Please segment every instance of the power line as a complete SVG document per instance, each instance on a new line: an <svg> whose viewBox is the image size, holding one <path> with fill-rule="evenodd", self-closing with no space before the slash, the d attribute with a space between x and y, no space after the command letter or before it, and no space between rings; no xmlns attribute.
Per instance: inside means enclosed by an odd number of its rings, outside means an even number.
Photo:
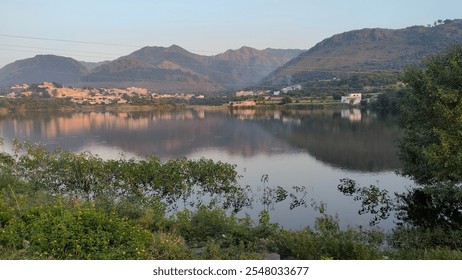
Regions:
<svg viewBox="0 0 462 280"><path fill-rule="evenodd" d="M72 40L27 36L4 34L0 34L0 36L5 37L39 40L65 42L72 43L91 44L98 45L119 46L137 48L144 48L145 46L130 45L88 41ZM204 66L216 69L222 69L230 67L237 69L256 69L261 70L266 69L270 72L275 71L274 67L268 66L251 67L244 65L215 65L211 67L200 62L199 61L195 62L190 59L186 61L181 61L181 59L177 59L171 62L182 64L178 66L192 67L197 66ZM376 61L376 62L389 60L389 57L374 57L365 59L363 58L347 56L316 56L299 54L299 55L293 58L300 58L307 57L318 60L322 59L340 61ZM114 55L120 57L125 55L86 51L79 51L63 49L44 48L5 44L0 44L6 46L24 48L69 52L87 53L94 54ZM314 71L312 70L321 71L341 71L340 66L338 69L330 67L326 67L323 69L312 67L314 68L286 65L285 68L289 71ZM75 56L96 58L102 60L115 59L112 57L105 56L81 55L72 55ZM34 53L31 51L27 51L15 49L7 49L3 48L2 50L29 52ZM408 59L405 63L411 63L417 60ZM160 68L158 65L154 65L150 64L151 67ZM210 52L212 51L199 50L202 52ZM212 56L207 56L205 57L209 58Z"/></svg>
<svg viewBox="0 0 462 280"><path fill-rule="evenodd" d="M118 46L134 48L144 48L148 46L144 45L145 46L137 45L133 45L114 43L97 42L91 41L72 40L51 38L39 37L26 36L5 34L0 34L0 37L5 37L27 39L39 40L52 41L72 43L89 44L99 45ZM347 57L345 56L341 57L337 56L314 56L309 54L305 55L301 54L296 57L309 57L315 59L325 59L348 60L364 60L364 58ZM371 58L367 58L367 60L385 60L390 59L387 57L375 57ZM188 50L193 51L211 53L216 53L216 51L208 50L199 50ZM306 52L304 50L300 50L303 52ZM103 54L108 54L107 52Z"/></svg>
<svg viewBox="0 0 462 280"><path fill-rule="evenodd" d="M45 53L39 53L36 51L30 50L26 50L10 48L4 48L0 47L0 50L8 51L23 52L37 54L35 55L41 54L45 54ZM89 58L106 59L113 59L113 57L108 57L96 56L80 54L74 54L71 56L76 57L84 57ZM60 54L60 56L68 56L65 54ZM1 47L3 45L1 44L0 44Z"/></svg>
<svg viewBox="0 0 462 280"><path fill-rule="evenodd" d="M45 50L80 53L73 56L78 56L105 59L113 59L109 57L87 55L87 54L106 55L111 55L111 53L106 53L90 51L82 51L67 49L44 48L11 44L0 44L0 46L5 46L10 48L0 48L1 50L37 53L32 50ZM7 34L0 34L1 37L5 37L25 39L52 41L71 43L117 46L136 48L142 48L142 46L97 42L48 38L40 37L23 36ZM275 70L274 67L264 66L254 67L243 65L215 65L212 67L199 61L194 61L188 58L187 60L181 61L181 59L173 60L171 61L185 67L204 66L214 69L220 69L232 67L239 69L262 69ZM359 73L358 71L345 71L340 68L332 67L323 69L319 69L319 67L303 67L286 65L286 69L289 71L299 71L308 72L313 71L328 72ZM383 61L389 59L377 57L365 59L363 58L331 56L321 56L303 55L304 54L298 56L299 58L308 57L315 59L323 59L339 61L341 60L374 61ZM251 87L256 88L260 87L253 84L226 84L211 82L194 82L197 84L211 85L215 86L218 85L226 87L240 88ZM164 83L184 83L183 81L165 80L158 80L138 79L134 78L124 82L141 82ZM123 79L123 77L111 75L102 75L94 74L98 77L115 80ZM261 88L276 88L279 86L261 86ZM149 65L155 68L169 70L156 65ZM120 56L118 54L112 53L112 55ZM56 71L48 70L48 72L58 72ZM393 70L387 69L390 71L400 71L398 70ZM67 74L61 72L58 73ZM72 75L72 73L66 73Z"/></svg>
<svg viewBox="0 0 462 280"><path fill-rule="evenodd" d="M96 42L92 41L74 40L62 39L50 38L42 37L26 36L18 35L4 34L0 34L0 37L7 37L14 38L27 39L38 40L51 41L62 42L71 43L88 44L99 45L116 46L134 48L142 48L146 47L146 45L142 46L138 45L134 45L115 43ZM194 50L190 50L193 51L209 53L216 53L216 51L206 50L200 50L196 49Z"/></svg>
<svg viewBox="0 0 462 280"><path fill-rule="evenodd" d="M19 38L24 39L40 40L49 41L65 42L70 43L88 44L99 45L117 46L124 47L136 48L140 48L140 46L123 44L111 43L106 43L89 41L73 40L60 39L50 38L39 37L25 36L6 34L0 34L1 37Z"/></svg>
<svg viewBox="0 0 462 280"><path fill-rule="evenodd" d="M84 51L75 50L65 49L48 48L38 47L26 46L20 45L6 44L0 43L0 46L4 46L11 47L20 48L33 49L44 50L61 51L68 52L85 53L94 54L111 55L122 56L122 54L109 53L105 52Z"/></svg>
<svg viewBox="0 0 462 280"><path fill-rule="evenodd" d="M13 51L25 52L32 53L38 53L31 50L14 49L17 48L22 48L42 50L48 50L64 52L73 52L85 54L87 53L92 54L111 54L117 56L124 56L120 54L110 53L106 53L87 51L82 51L62 49L46 48L34 47L18 45L6 44L0 44L0 46L14 47L12 48L1 48L2 50ZM330 56L305 56L314 59L325 59L339 61L343 60L370 61L382 61L388 58L371 58L365 59L361 58ZM210 68L217 69L222 69L231 67L237 69L257 69L261 70L264 69L273 70L275 67L267 66L262 66L264 65L254 67L243 65L215 65ZM285 69L291 70L308 71L341 71L341 68L327 68L321 69L318 67L304 67L286 65ZM196 62L190 60L192 59L183 60L181 59L176 59L171 62L182 64L178 66L182 66L190 67L197 66L202 66L211 67L199 61ZM88 57L102 59L106 60L109 59L114 59L113 57L103 56L83 55L73 54L73 56ZM148 64L155 68L159 68L158 65ZM407 60L409 63L415 60ZM304 56L297 56L300 57L306 57Z"/></svg>

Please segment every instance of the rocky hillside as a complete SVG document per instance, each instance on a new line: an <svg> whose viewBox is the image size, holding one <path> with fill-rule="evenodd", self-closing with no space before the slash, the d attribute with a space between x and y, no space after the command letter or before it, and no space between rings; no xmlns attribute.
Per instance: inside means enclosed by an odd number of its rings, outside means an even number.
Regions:
<svg viewBox="0 0 462 280"><path fill-rule="evenodd" d="M268 48L263 50L259 50L248 47L243 47L237 50L229 50L221 54L215 56L211 58L210 68L214 69L218 72L226 73L223 82L224 83L231 83L231 86L235 85L239 88L250 85L256 84L259 80L301 53L301 50L291 49L272 49Z"/></svg>
<svg viewBox="0 0 462 280"><path fill-rule="evenodd" d="M335 35L322 41L309 50L302 53L263 79L262 84L288 84L305 82L313 79L341 77L352 73L378 71L402 71L408 64L418 64L425 57L442 51L454 44L462 44L462 20L447 20L442 23L433 27L415 26L396 30L375 28L351 31Z"/></svg>
<svg viewBox="0 0 462 280"><path fill-rule="evenodd" d="M0 69L0 86L27 83L40 83L44 81L54 81L65 84L72 84L77 82L85 75L89 73L87 68L77 61L71 58L52 55L37 55L35 57L17 61L7 65Z"/></svg>

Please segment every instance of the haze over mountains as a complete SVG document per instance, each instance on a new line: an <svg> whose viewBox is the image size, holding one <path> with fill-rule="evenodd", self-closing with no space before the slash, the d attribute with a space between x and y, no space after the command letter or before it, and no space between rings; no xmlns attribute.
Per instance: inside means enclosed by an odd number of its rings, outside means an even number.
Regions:
<svg viewBox="0 0 462 280"><path fill-rule="evenodd" d="M271 49L258 50L248 47L243 47L237 50L229 50L219 55L207 56L194 54L176 45L168 47L145 47L126 56L100 64L79 62L73 59L51 55L39 55L32 58L16 61L0 69L0 86L25 83L36 83L46 81L53 81L69 85L100 87L120 87L137 86L159 91L204 92L211 92L240 89L256 85L285 85L306 82L313 79L339 77L352 73L378 71L401 71L409 64L418 64L425 57L442 51L454 44L462 44L462 20L447 20L435 26L415 26L396 30L376 28L351 31L335 35L322 41L307 51Z"/></svg>

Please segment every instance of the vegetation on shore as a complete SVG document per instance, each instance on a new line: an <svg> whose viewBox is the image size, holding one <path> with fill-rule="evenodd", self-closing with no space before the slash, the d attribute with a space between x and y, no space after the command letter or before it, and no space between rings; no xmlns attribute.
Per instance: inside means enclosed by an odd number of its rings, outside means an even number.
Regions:
<svg viewBox="0 0 462 280"><path fill-rule="evenodd" d="M239 218L235 213L254 202L249 187L242 187L237 184L238 175L233 165L204 159L197 160L177 159L164 162L155 157L139 160L121 158L116 160L104 160L87 152L78 154L59 150L49 152L43 146L15 141L13 153L0 152L0 258L5 259L263 259L268 252L277 252L283 258L310 259L364 259L441 258L458 259L462 257L459 245L449 246L455 240L447 238L443 245L435 241L435 236L442 236L442 232L421 232L408 228L398 229L389 235L377 229L352 228L340 229L337 217L327 215L323 203L314 206L319 213L315 227L298 230L285 229L271 222L269 212L262 211L257 222L248 217ZM261 199L266 205L290 198L294 199L294 206L304 202L281 188L268 189L266 197ZM383 250L383 244L388 237L390 246Z"/></svg>
<svg viewBox="0 0 462 280"><path fill-rule="evenodd" d="M249 91L247 95L240 95L229 92L223 92L219 95L210 94L206 96L202 95L197 96L192 94L168 94L158 95L141 88L109 89L82 88L66 87L54 82L44 82L40 84L25 85L8 88L0 88L0 111L4 113L12 112L60 110L100 110L101 108L118 111L179 109L187 107L200 107L215 108L228 107L234 109L244 108L271 109L303 109L331 107L348 107L349 105L340 102L342 96L355 91L363 92L363 98L362 107L375 108L382 110L396 109L396 93L401 90L396 80L386 80L389 84L374 83L377 73L370 73L361 78L355 76L350 79L341 80L337 79L317 81L304 87L289 87L282 91L263 90ZM250 104L245 106L235 105L242 102ZM366 78L370 76L374 78Z"/></svg>

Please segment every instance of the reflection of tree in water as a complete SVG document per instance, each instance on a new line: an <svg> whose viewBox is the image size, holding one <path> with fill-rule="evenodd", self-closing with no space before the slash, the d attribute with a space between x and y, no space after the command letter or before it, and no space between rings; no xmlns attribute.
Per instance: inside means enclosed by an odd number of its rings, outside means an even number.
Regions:
<svg viewBox="0 0 462 280"><path fill-rule="evenodd" d="M439 187L429 187L413 189L406 193L398 195L398 219L402 222L399 224L408 224L425 229L432 229L439 228L451 230L462 228L462 189L459 187L449 187L441 186Z"/></svg>
<svg viewBox="0 0 462 280"><path fill-rule="evenodd" d="M398 198L397 217L400 222L398 227L394 230L391 241L394 246L408 250L414 250L418 248L422 248L426 250L429 248L448 248L454 250L460 250L462 246L462 190L460 186L456 187L452 186L442 186L438 187L424 187L410 190L406 193L399 195Z"/></svg>
<svg viewBox="0 0 462 280"><path fill-rule="evenodd" d="M374 225L387 218L391 213L395 213L397 226L393 231L391 238L393 246L413 249L431 247L447 247L455 249L460 249L462 245L462 186L450 186L446 185L418 187L409 189L406 193L396 193L394 197L390 196L386 190L382 190L373 185L362 187L358 185L355 181L348 179L342 179L338 187L339 191L345 195L353 197L354 201L359 201L361 205L358 214L370 214L372 218L369 224Z"/></svg>

